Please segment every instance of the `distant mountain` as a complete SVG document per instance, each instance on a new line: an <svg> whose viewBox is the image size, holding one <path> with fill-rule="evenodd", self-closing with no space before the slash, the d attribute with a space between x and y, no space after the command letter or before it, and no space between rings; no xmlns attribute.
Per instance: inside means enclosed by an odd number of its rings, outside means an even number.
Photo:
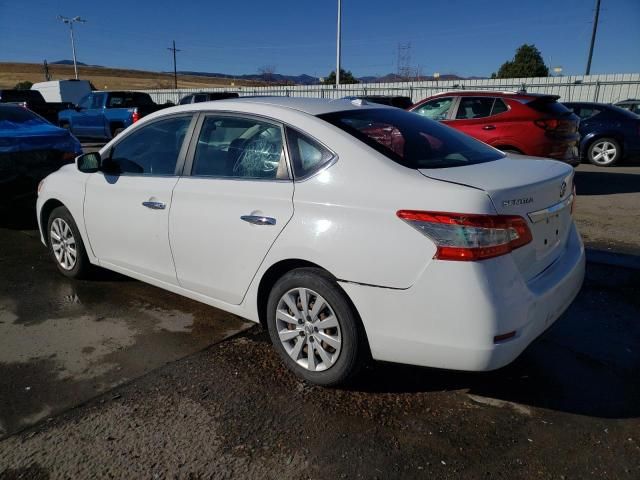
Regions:
<svg viewBox="0 0 640 480"><path fill-rule="evenodd" d="M60 61L48 62L51 65L73 65L73 60L58 60ZM77 63L76 61L77 66L86 66L97 67L104 68L100 65L92 65L77 61Z"/></svg>
<svg viewBox="0 0 640 480"><path fill-rule="evenodd" d="M191 71L178 71L179 74L188 75L234 79L256 81L265 81L276 84L309 85L317 85L321 83L318 78L306 74L296 75L298 76L273 73L268 77L262 74L253 74L233 75L218 73ZM362 83L385 83L406 81L406 78L400 76L394 73L390 73L383 76L366 76L357 78ZM453 74L441 74L438 80L458 80L482 78L483 77L470 77L466 78ZM420 81L433 81L436 79L432 76L421 76L411 80ZM162 72L165 73L173 73L171 72Z"/></svg>

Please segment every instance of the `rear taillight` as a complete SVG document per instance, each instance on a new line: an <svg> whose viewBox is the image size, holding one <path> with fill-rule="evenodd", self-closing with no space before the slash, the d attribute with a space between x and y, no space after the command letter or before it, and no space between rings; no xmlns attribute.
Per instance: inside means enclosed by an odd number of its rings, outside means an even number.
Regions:
<svg viewBox="0 0 640 480"><path fill-rule="evenodd" d="M536 120L534 123L539 127L545 130L556 130L560 125L560 121L557 119L539 119L541 120Z"/></svg>
<svg viewBox="0 0 640 480"><path fill-rule="evenodd" d="M486 259L504 255L532 241L532 235L525 219L519 216L468 214L441 212L432 212L408 210L399 210L397 216L432 240L436 244L437 250L433 258L441 260L473 261Z"/></svg>
<svg viewBox="0 0 640 480"><path fill-rule="evenodd" d="M132 123L134 123L140 120L140 115L137 109L134 109L133 113L132 114Z"/></svg>

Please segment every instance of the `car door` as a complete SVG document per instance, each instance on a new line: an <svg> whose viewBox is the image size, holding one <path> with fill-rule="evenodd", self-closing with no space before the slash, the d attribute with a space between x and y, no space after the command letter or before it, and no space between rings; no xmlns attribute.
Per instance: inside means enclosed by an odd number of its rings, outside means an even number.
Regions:
<svg viewBox="0 0 640 480"><path fill-rule="evenodd" d="M92 104L93 98L93 94L87 94L79 101L76 108L71 117L71 131L77 136L82 136L80 137L88 136L87 130L89 129L88 112Z"/></svg>
<svg viewBox="0 0 640 480"><path fill-rule="evenodd" d="M105 266L139 274L169 284L177 284L168 235L169 214L172 203L172 193L182 169L188 143L193 127L191 114L182 114L163 118L146 123L120 139L105 155L101 171L91 175L86 186L84 210L85 222L91 248L97 257Z"/></svg>
<svg viewBox="0 0 640 480"><path fill-rule="evenodd" d="M293 214L293 185L286 158L282 124L241 114L202 114L197 141L192 146L185 171L191 173L180 178L174 190L169 222L169 235L179 283L182 287L214 299L233 304L240 304L249 285L269 249Z"/></svg>
<svg viewBox="0 0 640 480"><path fill-rule="evenodd" d="M84 115L83 118L86 123L86 130L85 135L89 137L100 138L108 138L105 127L104 108L104 103L108 93L94 93L92 96L92 100L88 109L84 111Z"/></svg>
<svg viewBox="0 0 640 480"><path fill-rule="evenodd" d="M498 138L502 138L506 136L506 129L502 114L508 111L508 108L502 99L498 98L481 96L477 97L469 96L461 97L451 123L449 125L469 135L486 143L491 144Z"/></svg>

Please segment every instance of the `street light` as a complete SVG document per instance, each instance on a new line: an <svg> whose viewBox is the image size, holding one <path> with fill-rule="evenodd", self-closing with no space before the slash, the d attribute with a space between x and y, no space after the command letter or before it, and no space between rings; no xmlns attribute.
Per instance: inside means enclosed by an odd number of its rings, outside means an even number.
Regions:
<svg viewBox="0 0 640 480"><path fill-rule="evenodd" d="M58 19L64 23L69 25L70 29L71 42L72 48L73 60L75 76L76 81L78 78L77 66L75 44L73 30L73 23L85 23L87 21L78 16L71 18L60 15L59 14Z"/></svg>

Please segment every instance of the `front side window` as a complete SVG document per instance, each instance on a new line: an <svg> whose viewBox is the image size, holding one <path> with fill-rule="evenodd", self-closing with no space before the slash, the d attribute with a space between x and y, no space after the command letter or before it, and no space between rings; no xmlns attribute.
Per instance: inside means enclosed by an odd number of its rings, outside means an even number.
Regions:
<svg viewBox="0 0 640 480"><path fill-rule="evenodd" d="M416 109L413 112L433 120L444 120L448 118L448 114L452 106L454 98L450 97L445 97L441 98L438 98L427 102Z"/></svg>
<svg viewBox="0 0 640 480"><path fill-rule="evenodd" d="M78 104L79 107L83 109L87 109L91 107L93 96L92 94L88 94L81 98Z"/></svg>
<svg viewBox="0 0 640 480"><path fill-rule="evenodd" d="M270 180L289 178L283 146L283 133L281 127L264 121L246 118L226 116L207 116L204 121L199 136L193 162L192 176L200 176Z"/></svg>
<svg viewBox="0 0 640 480"><path fill-rule="evenodd" d="M198 103L207 101L208 99L206 94L196 94L194 97L194 103Z"/></svg>
<svg viewBox="0 0 640 480"><path fill-rule="evenodd" d="M186 104L190 104L193 96L192 95L188 95L180 100L180 104L182 105Z"/></svg>
<svg viewBox="0 0 640 480"><path fill-rule="evenodd" d="M287 137L292 164L293 171L296 178L306 177L314 173L333 160L334 154L314 140L299 132L287 127Z"/></svg>
<svg viewBox="0 0 640 480"><path fill-rule="evenodd" d="M482 118L490 116L494 101L494 98L488 97L461 97L456 116L456 119L471 119Z"/></svg>
<svg viewBox="0 0 640 480"><path fill-rule="evenodd" d="M344 111L321 115L319 117L340 128L394 161L409 168L420 169L453 167L493 161L505 157L502 153L481 142L450 128L428 119L399 109L369 109L355 110Z"/></svg>
<svg viewBox="0 0 640 480"><path fill-rule="evenodd" d="M144 175L174 175L179 154L192 118L188 115L156 121L141 127L125 137L112 148L107 171L117 173L124 173Z"/></svg>
<svg viewBox="0 0 640 480"><path fill-rule="evenodd" d="M102 108L104 96L104 94L94 94L92 98L91 106L89 108L93 109L97 109Z"/></svg>

